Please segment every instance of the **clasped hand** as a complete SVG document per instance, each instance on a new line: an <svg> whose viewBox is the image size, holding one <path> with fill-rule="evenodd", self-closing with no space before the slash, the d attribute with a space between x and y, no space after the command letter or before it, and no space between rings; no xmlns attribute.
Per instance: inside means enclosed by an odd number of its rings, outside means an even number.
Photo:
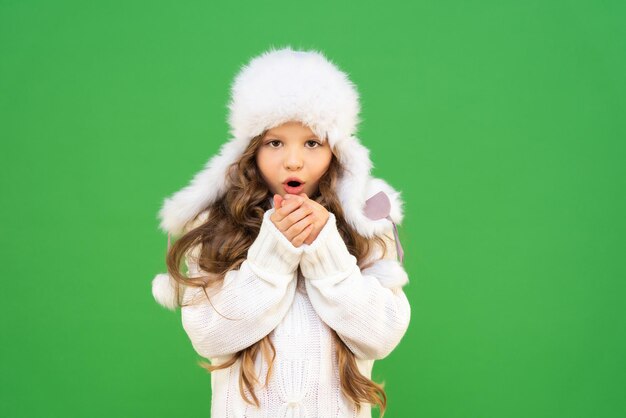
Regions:
<svg viewBox="0 0 626 418"><path fill-rule="evenodd" d="M290 194L286 194L284 198L277 194L273 195L275 211L271 214L270 218L274 224L295 247L300 247L303 243L312 244L326 223L329 217L329 212L321 205L315 201L308 198L304 192L298 195Z"/></svg>

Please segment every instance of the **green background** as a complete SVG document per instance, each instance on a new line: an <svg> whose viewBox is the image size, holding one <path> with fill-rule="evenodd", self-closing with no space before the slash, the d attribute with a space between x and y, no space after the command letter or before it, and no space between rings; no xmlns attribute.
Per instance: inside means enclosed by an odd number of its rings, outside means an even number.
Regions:
<svg viewBox="0 0 626 418"><path fill-rule="evenodd" d="M230 83L241 65L271 46L321 49L349 74L361 92L363 122L357 135L371 151L374 173L402 191L406 213L400 232L411 282L405 289L412 306L411 326L396 351L374 366L374 380L385 381L389 398L388 417L485 418L626 417L625 209L626 11L622 1L556 1L257 2L1 1L0 6L0 122L2 181L2 277L0 417L209 417L211 377L195 364L198 358L180 324L180 312L168 312L153 301L149 284L156 273L165 271L166 238L159 230L156 215L164 198L186 185L227 138L226 109Z"/></svg>

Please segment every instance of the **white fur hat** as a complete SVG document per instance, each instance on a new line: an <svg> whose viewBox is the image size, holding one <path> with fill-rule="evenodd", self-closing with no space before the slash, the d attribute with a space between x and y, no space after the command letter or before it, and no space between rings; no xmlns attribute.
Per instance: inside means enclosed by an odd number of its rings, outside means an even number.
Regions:
<svg viewBox="0 0 626 418"><path fill-rule="evenodd" d="M401 223L403 215L401 195L383 180L371 177L370 173L372 166L369 156L369 150L363 146L355 135L359 121L360 104L358 91L346 74L320 52L315 50L299 51L288 46L280 49L272 48L256 57L242 67L232 83L228 120L232 137L221 148L219 153L209 159L202 170L196 174L188 185L165 200L159 212L160 228L169 235L181 235L186 224L213 202L223 195L228 187L226 176L228 167L240 158L252 138L271 128L288 121L296 120L305 124L321 139L327 138L333 152L344 169L344 174L338 179L337 192L347 222L360 234L368 238L386 233L393 229L396 234L395 225Z"/></svg>

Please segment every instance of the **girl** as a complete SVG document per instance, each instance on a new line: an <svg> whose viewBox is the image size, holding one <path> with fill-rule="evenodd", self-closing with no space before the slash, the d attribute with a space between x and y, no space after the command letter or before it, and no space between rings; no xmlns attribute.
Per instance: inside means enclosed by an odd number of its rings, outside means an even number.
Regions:
<svg viewBox="0 0 626 418"><path fill-rule="evenodd" d="M232 86L229 119L232 137L187 186L166 200L160 212L160 227L168 233L167 274L159 274L153 281L153 295L159 303L171 309L181 306L182 325L197 353L211 362L199 364L213 374L211 417L371 417L371 405L378 405L383 416L386 406L386 395L382 385L370 380L374 360L386 357L398 344L408 328L411 308L402 288L409 280L401 264L403 256L396 229L403 216L399 193L381 179L371 178L369 152L355 136L360 108L358 94L348 77L318 51L297 51L287 47L266 51L241 69ZM183 258L187 267L186 275L179 270ZM172 246L170 236L178 237Z"/></svg>

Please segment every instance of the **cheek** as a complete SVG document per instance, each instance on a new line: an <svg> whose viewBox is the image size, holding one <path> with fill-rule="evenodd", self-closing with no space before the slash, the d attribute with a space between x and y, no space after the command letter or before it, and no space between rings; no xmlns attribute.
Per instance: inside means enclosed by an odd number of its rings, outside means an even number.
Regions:
<svg viewBox="0 0 626 418"><path fill-rule="evenodd" d="M320 177L328 170L332 156L330 152L321 159L318 162L316 169L319 178Z"/></svg>
<svg viewBox="0 0 626 418"><path fill-rule="evenodd" d="M262 176L263 176L267 179L271 179L276 171L276 163L275 158L271 154L260 151L259 152L256 159L257 165Z"/></svg>
<svg viewBox="0 0 626 418"><path fill-rule="evenodd" d="M256 160L257 166L261 172L261 173L265 173L267 170L267 157L265 153L261 151L260 150L256 157Z"/></svg>

